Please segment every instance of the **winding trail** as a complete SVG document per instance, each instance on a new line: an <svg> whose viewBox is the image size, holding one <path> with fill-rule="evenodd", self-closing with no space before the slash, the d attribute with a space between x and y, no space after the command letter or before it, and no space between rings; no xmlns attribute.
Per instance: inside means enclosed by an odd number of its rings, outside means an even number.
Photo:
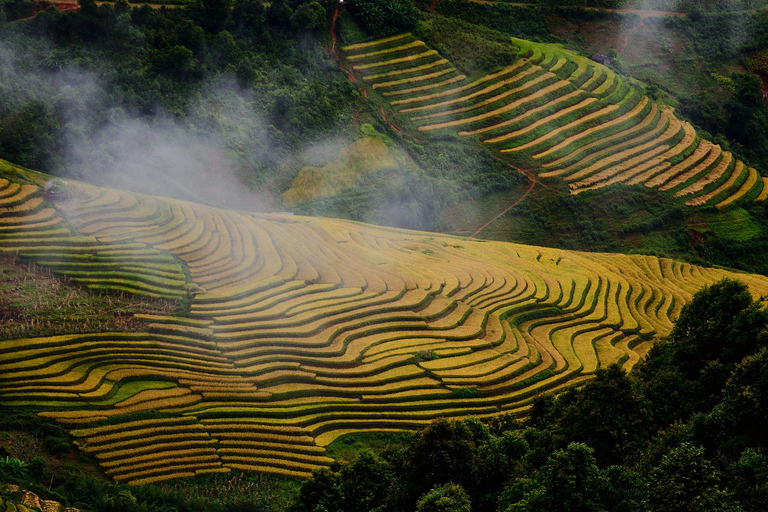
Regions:
<svg viewBox="0 0 768 512"><path fill-rule="evenodd" d="M534 188L537 182L537 181L528 176L530 183L529 187L524 194L500 213L492 219L482 226L472 234L469 238L474 238L491 224L504 215L526 198Z"/></svg>
<svg viewBox="0 0 768 512"><path fill-rule="evenodd" d="M644 26L644 18L641 18L639 23L634 27L626 33L624 44L621 50L618 52L620 56L623 56L629 44L630 37L639 29Z"/></svg>
<svg viewBox="0 0 768 512"><path fill-rule="evenodd" d="M331 50L335 55L335 48L337 41L338 37L336 31L336 27L338 16L339 18L340 9L339 5L337 5L333 15L332 20L330 31L331 38L332 42Z"/></svg>
<svg viewBox="0 0 768 512"><path fill-rule="evenodd" d="M392 129L398 133L403 133L403 130L402 130L390 122L389 121L383 106L380 106L380 111L382 115L383 119Z"/></svg>

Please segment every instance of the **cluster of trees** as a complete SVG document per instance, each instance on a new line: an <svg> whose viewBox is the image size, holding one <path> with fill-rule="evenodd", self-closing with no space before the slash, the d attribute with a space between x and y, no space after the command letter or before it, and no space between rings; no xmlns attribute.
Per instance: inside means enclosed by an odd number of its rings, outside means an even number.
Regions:
<svg viewBox="0 0 768 512"><path fill-rule="evenodd" d="M395 33L412 30L416 25L419 19L419 12L409 0L349 0L348 5L350 10L358 21L371 35L384 36Z"/></svg>
<svg viewBox="0 0 768 512"><path fill-rule="evenodd" d="M574 388L557 397L539 396L524 423L505 416L485 424L476 420L438 421L416 435L411 445L377 455L366 451L349 464L318 472L303 486L290 512L386 512L390 511L445 512L609 511L644 512L726 512L768 510L768 432L764 429L768 416L768 310L752 298L744 284L726 280L703 290L683 310L670 338L654 347L638 373L628 376L617 365L598 372L594 380L578 389Z"/></svg>
<svg viewBox="0 0 768 512"><path fill-rule="evenodd" d="M537 41L550 42L555 40L548 27L545 12L537 6L518 6L506 5L502 2L498 3L482 4L465 0L441 0L436 7L436 12L441 15L453 17L463 21L479 25L518 37Z"/></svg>
<svg viewBox="0 0 768 512"><path fill-rule="evenodd" d="M699 125L712 134L721 134L734 143L731 148L751 163L768 169L768 113L758 77L751 73L733 72L724 78L728 86L705 90L696 95L680 95L681 111ZM741 63L749 70L749 56L768 47L768 12L761 10L755 12L741 13L705 13L696 11L684 18L669 20L669 24L682 31L694 44L697 52L711 68L729 68L735 62Z"/></svg>
<svg viewBox="0 0 768 512"><path fill-rule="evenodd" d="M0 25L3 52L0 73L0 157L36 169L61 175L88 176L88 169L120 152L119 140L107 145L99 135L127 120L151 124L161 118L192 134L208 136L246 159L257 183L279 167L277 161L306 144L352 124L353 108L359 95L327 54L320 30L325 28L332 2L276 0L266 5L258 0L204 0L180 9L131 8L125 1L98 6L91 0L82 0L80 12L61 12L51 8L26 21ZM15 17L17 0L2 0L2 11ZM75 161L71 158L73 148L90 156Z"/></svg>

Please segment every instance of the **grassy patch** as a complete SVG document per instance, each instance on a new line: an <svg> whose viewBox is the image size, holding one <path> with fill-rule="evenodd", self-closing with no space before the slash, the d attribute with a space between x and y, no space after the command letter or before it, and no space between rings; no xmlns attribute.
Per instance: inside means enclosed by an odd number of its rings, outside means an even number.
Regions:
<svg viewBox="0 0 768 512"><path fill-rule="evenodd" d="M116 393L107 399L91 403L94 405L110 405L118 403L131 397L142 391L149 390L168 389L177 387L176 383L165 381L131 381L119 384Z"/></svg>
<svg viewBox="0 0 768 512"><path fill-rule="evenodd" d="M438 50L442 56L448 59L455 67L468 76L480 75L514 63L517 59L517 48L509 43L509 37L497 31L458 20L437 15L426 16L426 21L419 26L419 34L429 46Z"/></svg>
<svg viewBox="0 0 768 512"><path fill-rule="evenodd" d="M695 215L688 219L687 224L690 228L704 233L709 231L721 239L742 242L750 240L760 235L762 231L760 224L743 208L737 208L721 212L703 212Z"/></svg>
<svg viewBox="0 0 768 512"><path fill-rule="evenodd" d="M199 506L199 510L261 510L268 512L285 510L298 493L302 481L294 479L260 474L233 472L234 473L208 476L179 480L158 485L160 494L191 504Z"/></svg>
<svg viewBox="0 0 768 512"><path fill-rule="evenodd" d="M0 339L66 334L111 331L133 331L143 328L145 324L133 318L134 313L147 313L168 314L175 307L173 302L118 294L96 294L52 275L34 264L22 262L10 256L0 257Z"/></svg>
<svg viewBox="0 0 768 512"><path fill-rule="evenodd" d="M283 203L290 206L310 200L325 197L334 196L343 189L353 187L362 175L382 169L399 167L387 147L380 137L370 136L361 139L341 150L337 160L333 161L322 167L307 166L302 169L296 177L288 190L282 194Z"/></svg>
<svg viewBox="0 0 768 512"><path fill-rule="evenodd" d="M368 449L379 452L392 448L399 448L405 446L411 442L413 434L408 432L370 432L364 433L348 434L339 438L327 447L327 455L335 459L351 461L362 451Z"/></svg>

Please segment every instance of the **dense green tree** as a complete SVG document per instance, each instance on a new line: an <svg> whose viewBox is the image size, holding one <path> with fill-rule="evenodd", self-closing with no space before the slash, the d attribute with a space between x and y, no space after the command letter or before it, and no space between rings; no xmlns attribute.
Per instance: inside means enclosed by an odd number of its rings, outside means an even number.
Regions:
<svg viewBox="0 0 768 512"><path fill-rule="evenodd" d="M735 369L725 388L722 400L704 421L703 429L706 434L715 434L713 445L721 452L734 456L749 447L761 450L768 450L768 438L765 427L768 423L768 347L764 346L755 354L747 357ZM768 330L760 337L764 342L768 342Z"/></svg>
<svg viewBox="0 0 768 512"><path fill-rule="evenodd" d="M558 447L564 447L573 442L588 442L595 451L595 457L600 464L607 465L624 462L627 451L638 444L646 441L648 426L652 423L649 405L630 378L626 375L618 365L613 365L607 369L596 372L596 378L588 383L580 390L571 389L556 401L549 399L539 399L534 405L530 425L538 427L545 426L552 433L553 441Z"/></svg>
<svg viewBox="0 0 768 512"><path fill-rule="evenodd" d="M471 512L471 505L469 497L461 486L451 483L435 486L434 488L417 501L416 512Z"/></svg>
<svg viewBox="0 0 768 512"><path fill-rule="evenodd" d="M348 4L351 11L360 24L371 34L379 36L410 30L414 28L419 18L419 14L415 7L407 0L349 0Z"/></svg>
<svg viewBox="0 0 768 512"><path fill-rule="evenodd" d="M641 367L639 375L644 384L647 395L653 405L656 423L663 428L677 420L687 420L691 414L711 409L718 401L729 375L744 357L754 352L761 343L760 333L768 326L768 312L754 301L745 284L730 280L724 280L697 293L693 300L684 307L668 340L657 344L651 349L647 362Z"/></svg>
<svg viewBox="0 0 768 512"><path fill-rule="evenodd" d="M292 11L286 0L273 0L270 4L267 10L267 18L272 25L283 28L288 26L292 15Z"/></svg>
<svg viewBox="0 0 768 512"><path fill-rule="evenodd" d="M200 0L192 7L200 25L208 32L216 34L224 30L232 15L233 7L233 0Z"/></svg>
<svg viewBox="0 0 768 512"><path fill-rule="evenodd" d="M704 448L683 444L666 454L658 467L654 468L650 476L650 498L655 510L667 512L738 512L742 510L740 506L729 493L719 486L719 475L713 464L704 457Z"/></svg>
<svg viewBox="0 0 768 512"><path fill-rule="evenodd" d="M312 31L320 29L324 26L325 18L325 9L319 2L314 1L302 3L298 6L290 18L291 25L295 30L302 31Z"/></svg>
<svg viewBox="0 0 768 512"><path fill-rule="evenodd" d="M236 28L239 32L250 33L265 29L266 19L266 11L262 2L255 0L236 0L233 7L232 18Z"/></svg>
<svg viewBox="0 0 768 512"><path fill-rule="evenodd" d="M20 165L32 168L46 168L53 164L54 154L60 134L60 126L49 107L38 101L33 101L5 111L0 119L0 151L3 157Z"/></svg>
<svg viewBox="0 0 768 512"><path fill-rule="evenodd" d="M369 512L383 503L387 496L392 482L392 470L390 464L370 451L366 450L359 454L353 462L343 467L340 472L341 481L340 490L342 497L342 507L345 512Z"/></svg>
<svg viewBox="0 0 768 512"><path fill-rule="evenodd" d="M405 466L402 470L400 484L406 491L403 510L412 509L419 497L428 490L436 486L453 482L468 490L473 487L472 472L477 452L472 432L464 422L443 420L439 420L419 433L408 450Z"/></svg>
<svg viewBox="0 0 768 512"><path fill-rule="evenodd" d="M600 470L597 465L593 450L583 443L571 443L566 449L553 452L543 467L531 478L520 478L511 485L500 498L499 507L503 512L532 512L536 511L559 512L644 512L648 510L646 488L637 475L621 467L611 467L605 470Z"/></svg>
<svg viewBox="0 0 768 512"><path fill-rule="evenodd" d="M342 500L342 495L340 487L340 478L339 474L328 469L322 469L314 472L312 476L301 488L298 496L292 505L289 512L341 512Z"/></svg>
<svg viewBox="0 0 768 512"><path fill-rule="evenodd" d="M759 450L752 448L748 448L741 455L732 469L732 477L731 486L735 494L744 505L745 510L768 510L768 458Z"/></svg>

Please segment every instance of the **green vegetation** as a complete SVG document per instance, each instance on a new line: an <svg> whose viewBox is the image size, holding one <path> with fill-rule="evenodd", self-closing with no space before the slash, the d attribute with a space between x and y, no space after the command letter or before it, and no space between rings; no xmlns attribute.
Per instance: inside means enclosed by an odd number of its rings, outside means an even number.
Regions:
<svg viewBox="0 0 768 512"><path fill-rule="evenodd" d="M378 453L403 446L411 442L413 435L411 432L374 432L366 433L348 434L337 439L327 447L326 452L328 456L341 461L351 461L355 459L365 450L372 450Z"/></svg>
<svg viewBox="0 0 768 512"><path fill-rule="evenodd" d="M0 302L2 306L0 325L0 338L5 339L79 333L129 330L134 331L145 327L145 323L134 318L135 313L146 313L167 314L175 308L175 303L160 300L142 299L132 295L110 293L98 294L91 293L76 285L70 284L30 262L22 262L11 256L4 256L0 261Z"/></svg>
<svg viewBox="0 0 768 512"><path fill-rule="evenodd" d="M412 30L415 26L420 14L408 0L349 0L348 4L351 12L367 32L372 35L385 36L390 34Z"/></svg>

